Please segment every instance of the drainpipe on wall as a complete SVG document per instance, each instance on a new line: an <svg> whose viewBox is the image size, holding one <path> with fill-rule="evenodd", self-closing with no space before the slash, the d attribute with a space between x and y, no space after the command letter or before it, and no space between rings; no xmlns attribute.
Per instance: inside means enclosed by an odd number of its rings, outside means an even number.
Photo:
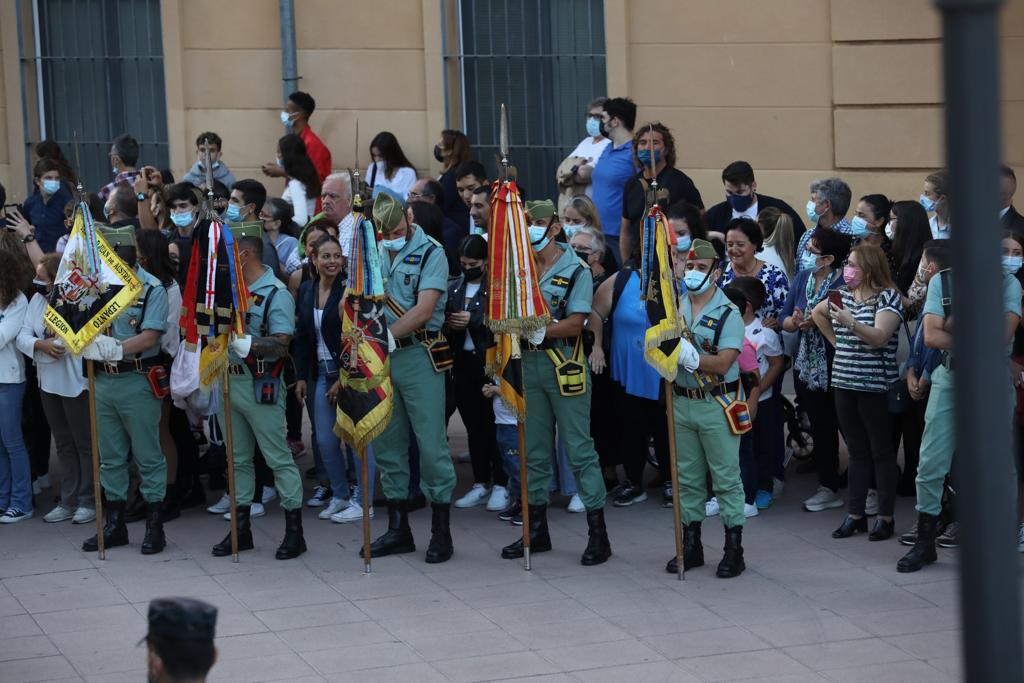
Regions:
<svg viewBox="0 0 1024 683"><path fill-rule="evenodd" d="M298 90L298 81L295 32L294 7L294 0L279 0L279 13L283 92L283 102L287 102L289 94Z"/></svg>

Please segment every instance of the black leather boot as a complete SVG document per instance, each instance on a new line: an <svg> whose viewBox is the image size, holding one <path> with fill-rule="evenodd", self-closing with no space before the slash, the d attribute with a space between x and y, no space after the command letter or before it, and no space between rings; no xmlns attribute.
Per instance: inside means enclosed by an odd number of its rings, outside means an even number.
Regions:
<svg viewBox="0 0 1024 683"><path fill-rule="evenodd" d="M581 565L590 566L604 563L611 557L612 553L605 523L603 507L593 510L588 510L586 514L588 526L588 544L581 558Z"/></svg>
<svg viewBox="0 0 1024 683"><path fill-rule="evenodd" d="M431 503L432 512L431 537L425 556L426 563L441 563L450 559L453 554L453 544L450 529L450 503Z"/></svg>
<svg viewBox="0 0 1024 683"><path fill-rule="evenodd" d="M916 541L910 551L897 562L897 572L904 573L916 572L928 564L934 563L937 559L935 540L938 530L939 517L924 513L919 513L918 517Z"/></svg>
<svg viewBox="0 0 1024 683"><path fill-rule="evenodd" d="M724 555L717 568L716 576L720 578L732 578L740 575L745 569L742 544L742 536L743 526L725 527L725 538Z"/></svg>
<svg viewBox="0 0 1024 683"><path fill-rule="evenodd" d="M165 523L180 517L181 511L179 500L179 496L176 485L172 484L167 484L164 501L160 505L161 517L161 521Z"/></svg>
<svg viewBox="0 0 1024 683"><path fill-rule="evenodd" d="M550 551L552 547L548 529L546 515L547 505L528 505L529 519L529 534L531 553L536 553ZM511 559L522 558L525 554L521 535L515 542L503 548L501 554L504 559Z"/></svg>
<svg viewBox="0 0 1024 683"><path fill-rule="evenodd" d="M163 526L163 503L149 503L148 505L145 536L141 548L141 553L147 555L160 553L166 547L166 541Z"/></svg>
<svg viewBox="0 0 1024 683"><path fill-rule="evenodd" d="M125 523L132 523L141 521L147 518L147 503L143 500L141 492L137 492L135 497L131 503L127 505L124 514L124 519Z"/></svg>
<svg viewBox="0 0 1024 683"><path fill-rule="evenodd" d="M275 555L276 559L283 560L296 558L306 551L307 547L304 539L302 525L302 507L291 510L284 510L286 525L285 536Z"/></svg>
<svg viewBox="0 0 1024 683"><path fill-rule="evenodd" d="M370 549L371 557L380 557L393 554L411 553L416 551L413 537L408 522L408 505L406 500L387 500L388 514L388 530L371 544ZM363 549L361 548L359 557L363 557Z"/></svg>
<svg viewBox="0 0 1024 683"><path fill-rule="evenodd" d="M684 571L704 565L704 557L701 536L702 529L700 520L683 526L683 553ZM674 574L678 573L677 559L673 556L666 565L666 572Z"/></svg>
<svg viewBox="0 0 1024 683"><path fill-rule="evenodd" d="M250 506L236 506L236 518L238 542L238 551L252 550L254 547L251 525L250 514ZM212 548L212 555L218 557L228 556L232 554L231 543L231 536L230 530L226 537Z"/></svg>
<svg viewBox="0 0 1024 683"><path fill-rule="evenodd" d="M115 501L107 503L104 507L105 520L103 529L104 547L109 548L128 545L129 541L124 518L126 505L125 501ZM92 552L98 550L98 538L94 536L83 542L82 551Z"/></svg>

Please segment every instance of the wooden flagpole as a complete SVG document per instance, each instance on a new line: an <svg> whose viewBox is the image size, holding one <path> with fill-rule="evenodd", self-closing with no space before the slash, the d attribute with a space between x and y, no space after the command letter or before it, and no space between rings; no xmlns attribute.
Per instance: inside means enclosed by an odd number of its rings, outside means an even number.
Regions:
<svg viewBox="0 0 1024 683"><path fill-rule="evenodd" d="M362 517L364 574L372 574L372 561L370 549L371 543L370 506L372 504L374 488L373 483L369 480L368 447L364 446L357 453L361 460L361 475L362 485L360 489L362 494Z"/></svg>
<svg viewBox="0 0 1024 683"><path fill-rule="evenodd" d="M225 420L224 429L224 440L226 452L228 483L231 549L233 563L239 563L236 490L233 447L233 440L230 391L228 373L226 367L223 382L223 400Z"/></svg>
<svg viewBox="0 0 1024 683"><path fill-rule="evenodd" d="M675 552L677 567L677 580L685 580L685 573L682 542L681 497L677 463L677 448L675 431L674 416L673 383L665 379L664 383L666 400L666 409L668 429L668 439L670 462L670 466L672 473Z"/></svg>
<svg viewBox="0 0 1024 683"><path fill-rule="evenodd" d="M527 470L527 454L525 446L525 395L524 396L524 414L523 419L517 422L518 434L519 461L520 477L520 489L522 516L522 535L524 555L524 570L531 571L530 522L529 512ZM523 389L525 394L525 386Z"/></svg>
<svg viewBox="0 0 1024 683"><path fill-rule="evenodd" d="M86 360L89 397L90 434L94 483L94 505L96 513L95 517L97 532L97 544L98 556L99 560L105 560L105 541L103 532L104 522L104 514L100 470L95 385L95 374L94 361Z"/></svg>

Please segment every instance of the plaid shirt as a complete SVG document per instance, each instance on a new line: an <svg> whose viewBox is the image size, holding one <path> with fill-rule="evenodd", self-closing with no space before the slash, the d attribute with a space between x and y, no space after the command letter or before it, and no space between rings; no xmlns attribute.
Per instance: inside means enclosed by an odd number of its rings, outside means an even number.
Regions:
<svg viewBox="0 0 1024 683"><path fill-rule="evenodd" d="M114 180L110 183L104 186L99 190L98 194L100 198L106 200L117 185L121 183L126 183L130 186L133 186L136 179L141 173L141 170L132 170L118 173Z"/></svg>
<svg viewBox="0 0 1024 683"><path fill-rule="evenodd" d="M844 218L830 228L835 231L852 237L854 231L851 223L845 218ZM802 235L796 251L796 256L798 260L812 236L816 227L814 226ZM856 246L861 240L853 237L851 246Z"/></svg>

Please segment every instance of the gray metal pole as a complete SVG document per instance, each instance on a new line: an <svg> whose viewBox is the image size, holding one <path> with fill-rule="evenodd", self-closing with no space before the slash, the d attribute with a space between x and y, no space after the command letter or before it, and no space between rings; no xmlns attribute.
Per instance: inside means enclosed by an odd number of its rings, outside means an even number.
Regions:
<svg viewBox="0 0 1024 683"><path fill-rule="evenodd" d="M298 81L295 30L294 7L293 0L279 0L279 21L280 25L283 91L283 102L287 101L289 94L298 90Z"/></svg>
<svg viewBox="0 0 1024 683"><path fill-rule="evenodd" d="M954 262L955 423L957 510L962 526L960 556L964 679L971 682L1020 683L1022 675L1018 557L1013 548L1016 514L1011 437L1011 392L1008 378L999 248L1000 228L997 215L1001 148L1000 125L998 14L1002 0L934 0L943 15L946 149L952 192L950 203Z"/></svg>

